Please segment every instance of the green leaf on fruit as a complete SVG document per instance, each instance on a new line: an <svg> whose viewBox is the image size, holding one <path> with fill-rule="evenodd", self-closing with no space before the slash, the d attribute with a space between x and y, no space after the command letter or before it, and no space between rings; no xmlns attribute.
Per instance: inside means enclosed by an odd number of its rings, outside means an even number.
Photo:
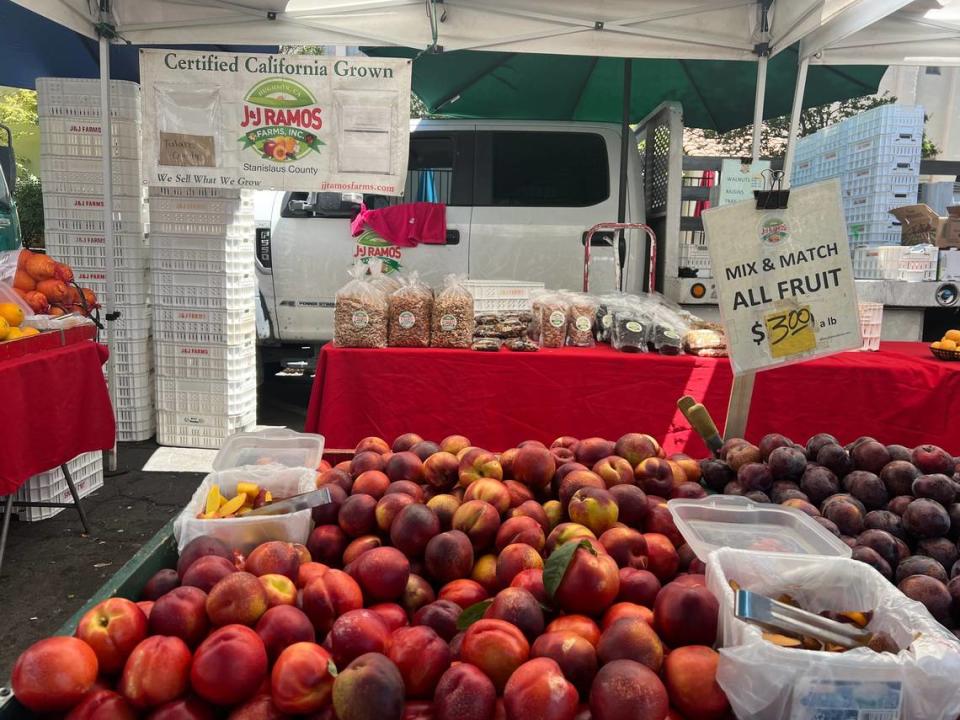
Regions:
<svg viewBox="0 0 960 720"><path fill-rule="evenodd" d="M332 677L337 677L339 673L335 664L331 658L328 662L327 668L329 673Z"/></svg>
<svg viewBox="0 0 960 720"><path fill-rule="evenodd" d="M475 622L483 618L486 611L493 601L492 599L486 599L470 606L464 610L457 619L456 626L458 630L465 630Z"/></svg>
<svg viewBox="0 0 960 720"><path fill-rule="evenodd" d="M552 599L562 580L577 549L583 548L596 555L596 551L590 543L584 540L577 542L570 541L556 548L550 556L545 564L543 572L543 581L547 597Z"/></svg>

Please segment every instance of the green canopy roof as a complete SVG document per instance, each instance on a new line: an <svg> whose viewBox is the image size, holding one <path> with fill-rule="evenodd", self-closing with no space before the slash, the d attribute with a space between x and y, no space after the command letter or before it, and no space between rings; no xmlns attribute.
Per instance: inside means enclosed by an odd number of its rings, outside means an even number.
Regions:
<svg viewBox="0 0 960 720"><path fill-rule="evenodd" d="M418 55L418 51L404 47L363 48L371 56L414 57L413 90L433 114L450 117L621 122L624 60L616 58L478 51L458 51ZM757 71L755 62L642 59L633 59L630 119L636 123L664 101L678 101L683 105L685 126L725 131L752 123ZM804 108L875 93L886 66L829 66L811 65L807 77ZM790 113L797 72L797 51L793 47L769 60L764 115L765 119Z"/></svg>

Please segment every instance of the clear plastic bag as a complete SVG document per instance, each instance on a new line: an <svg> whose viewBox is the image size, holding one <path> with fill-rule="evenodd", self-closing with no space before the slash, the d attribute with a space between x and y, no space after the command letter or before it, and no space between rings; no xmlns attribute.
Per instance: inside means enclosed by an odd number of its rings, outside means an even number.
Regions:
<svg viewBox="0 0 960 720"><path fill-rule="evenodd" d="M444 281L444 289L435 296L431 327L430 347L470 349L472 343L475 323L474 316L474 303L473 296L462 283L464 276L448 275Z"/></svg>
<svg viewBox="0 0 960 720"><path fill-rule="evenodd" d="M414 272L407 278L402 279L400 288L391 294L388 299L389 312L388 343L390 347L428 347L430 343L430 330L434 299L431 288L419 280L418 274Z"/></svg>
<svg viewBox="0 0 960 720"><path fill-rule="evenodd" d="M580 347L594 347L596 343L594 335L598 302L595 297L582 293L569 293L564 298L568 302L567 317L567 326L566 345Z"/></svg>
<svg viewBox="0 0 960 720"><path fill-rule="evenodd" d="M179 553L192 540L201 536L211 536L220 539L230 548L245 553L269 539L305 544L312 529L312 511L308 509L284 515L244 517L216 519L197 519L197 514L203 511L209 490L214 484L219 485L221 494L227 497L234 497L239 482L253 482L271 493L276 501L316 489L316 471L305 468L289 468L279 465L242 466L208 474L174 523L174 531Z"/></svg>
<svg viewBox="0 0 960 720"><path fill-rule="evenodd" d="M387 317L388 305L386 296L363 278L364 268L360 264L352 268L350 272L352 279L336 293L334 317L334 340L337 345L348 347L383 348L387 346Z"/></svg>
<svg viewBox="0 0 960 720"><path fill-rule="evenodd" d="M648 352L647 344L649 333L648 321L642 314L633 309L618 309L613 312L611 331L611 346L616 350L631 353Z"/></svg>
<svg viewBox="0 0 960 720"><path fill-rule="evenodd" d="M563 347L566 340L568 321L568 305L562 294L543 295L538 300L540 310L539 315L539 346L546 348L558 348Z"/></svg>
<svg viewBox="0 0 960 720"><path fill-rule="evenodd" d="M383 263L374 261L365 265L369 274L368 280L372 286L384 293L388 297L402 286L402 274L395 272L389 274L383 271Z"/></svg>
<svg viewBox="0 0 960 720"><path fill-rule="evenodd" d="M709 589L720 599L720 657L717 678L737 716L754 720L812 720L819 717L867 717L936 720L954 720L960 713L960 643L919 603L909 599L872 567L852 559L767 553L724 548L711 553L706 562L706 578ZM819 652L780 647L763 639L759 628L734 618L731 579L746 589L774 597L784 593L793 596L801 607L812 612L874 610L869 629L888 633L898 645L906 649L897 654L877 653L864 647L842 653ZM899 714L842 713L817 706L816 697L821 694L836 698L852 693L856 695L896 692L903 696Z"/></svg>

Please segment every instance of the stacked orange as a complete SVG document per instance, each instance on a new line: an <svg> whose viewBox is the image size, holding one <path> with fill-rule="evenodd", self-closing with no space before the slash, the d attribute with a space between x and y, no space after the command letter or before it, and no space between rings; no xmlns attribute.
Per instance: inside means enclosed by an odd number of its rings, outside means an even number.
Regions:
<svg viewBox="0 0 960 720"><path fill-rule="evenodd" d="M931 348L935 350L941 350L956 351L960 350L960 329L954 329L946 332L942 339L931 344Z"/></svg>
<svg viewBox="0 0 960 720"><path fill-rule="evenodd" d="M94 292L87 288L80 288L73 282L74 278L73 271L68 265L57 262L47 255L22 249L18 259L18 265L13 284L14 289L32 310L37 314L48 314L52 316L60 316L70 313L77 313L88 315L99 306Z"/></svg>

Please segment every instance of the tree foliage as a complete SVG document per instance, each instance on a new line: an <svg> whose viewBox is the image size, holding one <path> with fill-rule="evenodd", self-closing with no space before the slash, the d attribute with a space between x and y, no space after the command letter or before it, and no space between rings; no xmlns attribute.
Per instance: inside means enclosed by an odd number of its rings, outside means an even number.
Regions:
<svg viewBox="0 0 960 720"><path fill-rule="evenodd" d="M37 99L37 92L29 90L13 90L8 92L0 94L0 124L17 127L17 132L14 143L19 139L40 135ZM30 176L29 171L18 158L17 167L18 178L26 178Z"/></svg>

